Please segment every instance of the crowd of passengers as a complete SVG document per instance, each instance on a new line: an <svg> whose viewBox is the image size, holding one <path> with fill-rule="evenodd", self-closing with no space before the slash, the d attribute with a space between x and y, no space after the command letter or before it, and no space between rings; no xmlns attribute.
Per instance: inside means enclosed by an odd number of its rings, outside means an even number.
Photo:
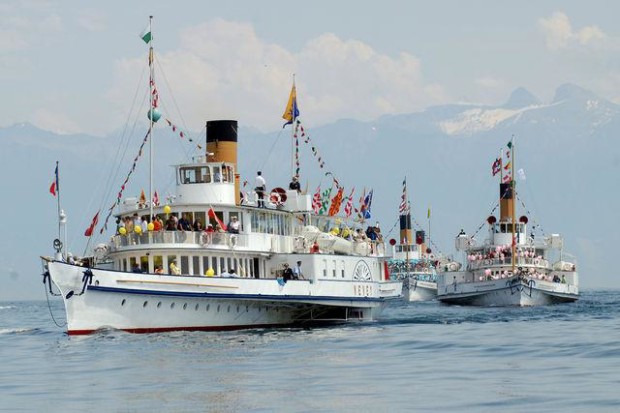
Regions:
<svg viewBox="0 0 620 413"><path fill-rule="evenodd" d="M215 228L210 222L205 227L200 219L196 219L192 222L188 215L182 213L181 218L171 214L165 221L158 214L149 220L147 216L140 217L136 212L133 216L129 216L117 219L117 234L146 233L149 231L149 224L153 223L151 231L174 231L223 232L238 234L240 230L240 224L236 216L232 217L225 230L216 222ZM136 230L137 226L141 229Z"/></svg>

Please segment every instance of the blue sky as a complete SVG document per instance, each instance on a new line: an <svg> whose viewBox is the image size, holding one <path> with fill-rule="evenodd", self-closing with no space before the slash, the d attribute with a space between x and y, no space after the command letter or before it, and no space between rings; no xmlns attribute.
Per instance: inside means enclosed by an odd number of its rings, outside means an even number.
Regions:
<svg viewBox="0 0 620 413"><path fill-rule="evenodd" d="M80 1L8 1L0 3L0 85L5 103L0 126L26 121L55 132L104 134L123 126L144 70L147 48L137 36L147 24L149 14L154 15L155 46L161 74L157 81L163 101L174 102L178 121L191 130L200 130L206 118L232 117L265 131L277 129L292 77L295 72L301 110L307 123L317 125L343 118L370 120L385 114L418 111L432 105L454 102L502 103L514 88L524 86L544 101L550 100L557 85L573 82L615 102L620 102L619 36L616 21L620 5L611 1L547 1L543 2L453 1L394 1L372 2L346 1L319 1L300 3L285 1L131 1L84 2Z"/></svg>

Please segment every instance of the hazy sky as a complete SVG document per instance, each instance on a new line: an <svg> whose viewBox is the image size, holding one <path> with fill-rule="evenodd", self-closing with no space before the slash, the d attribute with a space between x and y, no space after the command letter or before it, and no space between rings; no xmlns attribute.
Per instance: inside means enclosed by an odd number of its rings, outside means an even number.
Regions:
<svg viewBox="0 0 620 413"><path fill-rule="evenodd" d="M123 126L135 94L138 103L144 96L143 90L147 47L138 37L152 13L158 66L157 83L171 117L191 130L200 130L206 118L232 117L266 132L278 128L294 72L296 76L300 107L306 124L318 125L341 118L371 120L383 114L417 111L436 104L460 101L495 104L505 101L512 90L522 85L546 102L550 100L556 87L565 82L575 83L613 101L620 102L619 29L620 1L560 1L524 2L480 1L321 1L303 2L279 1L69 1L1 1L0 6L0 86L4 101L0 127L27 120L42 128L64 133L81 132L103 134Z"/></svg>

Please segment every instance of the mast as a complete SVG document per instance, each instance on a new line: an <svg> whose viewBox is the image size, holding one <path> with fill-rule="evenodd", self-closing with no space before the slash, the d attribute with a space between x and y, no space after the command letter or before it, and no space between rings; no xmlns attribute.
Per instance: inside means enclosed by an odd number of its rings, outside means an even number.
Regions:
<svg viewBox="0 0 620 413"><path fill-rule="evenodd" d="M296 104L296 92L295 75L293 72L293 88L295 91L295 95L292 110L292 116L291 139L291 177L295 175L295 141L296 117L296 112L295 108Z"/></svg>
<svg viewBox="0 0 620 413"><path fill-rule="evenodd" d="M62 247L60 251L61 256L64 257L65 261L67 260L67 237L66 224L67 220L65 212L61 208L60 194L59 185L59 161L56 161L55 176L55 188L57 201L58 231L58 240L62 240Z"/></svg>
<svg viewBox="0 0 620 413"><path fill-rule="evenodd" d="M409 260L409 253L412 243L412 235L411 216L406 181L406 176L403 182L403 192L399 211L400 243L403 248L405 248L405 267L408 274L410 269Z"/></svg>
<svg viewBox="0 0 620 413"><path fill-rule="evenodd" d="M511 184L513 195L510 202L512 203L512 239L511 237L512 251L511 255L512 259L511 261L512 267L512 273L514 276L515 270L516 241L515 236L516 228L516 207L515 203L516 193L516 182L514 172L515 165L513 137L510 142L511 158Z"/></svg>
<svg viewBox="0 0 620 413"><path fill-rule="evenodd" d="M155 87L154 80L154 72L153 61L154 57L153 52L153 46L152 23L153 18L152 14L149 18L149 32L151 33L151 37L149 49L149 68L150 72L149 81L149 100L150 104L149 129L149 198L148 202L150 207L149 222L150 222L153 216L153 161L154 157L153 148L153 142L154 106L154 96L153 91Z"/></svg>

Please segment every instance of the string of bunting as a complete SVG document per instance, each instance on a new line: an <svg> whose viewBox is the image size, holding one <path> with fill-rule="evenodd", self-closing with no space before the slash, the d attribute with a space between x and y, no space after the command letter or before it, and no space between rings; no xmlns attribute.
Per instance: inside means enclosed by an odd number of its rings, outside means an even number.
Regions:
<svg viewBox="0 0 620 413"><path fill-rule="evenodd" d="M165 120L168 125L172 130L172 132L177 133L178 133L179 137L182 139L187 137L187 139L190 143L194 143L193 138L189 137L173 123L168 119L166 118ZM202 146L200 144L196 144L196 148L200 150L202 150Z"/></svg>
<svg viewBox="0 0 620 413"><path fill-rule="evenodd" d="M295 127L294 138L296 138L299 136L304 139L304 143L311 145L311 149L314 156L319 164L320 169L324 169L325 163L322 157L314 145L312 145L310 135L305 133L305 130L299 119L297 119Z"/></svg>
<svg viewBox="0 0 620 413"><path fill-rule="evenodd" d="M525 205L522 199L517 194L517 198L521 204L521 205L526 212L526 213L528 216L533 217L533 215L528 209ZM532 225L532 229L533 231L534 227L538 227L544 236L546 233L540 224L533 218L532 219L532 221L534 225Z"/></svg>
<svg viewBox="0 0 620 413"><path fill-rule="evenodd" d="M105 219L104 224L100 230L100 235L107 229L107 225L115 207L120 204L122 197L123 193L130 178L136 168L138 160L142 156L144 147L147 142L150 135L147 131L140 147L138 153L134 159L132 166L123 183L118 193L116 201L114 202L108 210L108 214Z"/></svg>

